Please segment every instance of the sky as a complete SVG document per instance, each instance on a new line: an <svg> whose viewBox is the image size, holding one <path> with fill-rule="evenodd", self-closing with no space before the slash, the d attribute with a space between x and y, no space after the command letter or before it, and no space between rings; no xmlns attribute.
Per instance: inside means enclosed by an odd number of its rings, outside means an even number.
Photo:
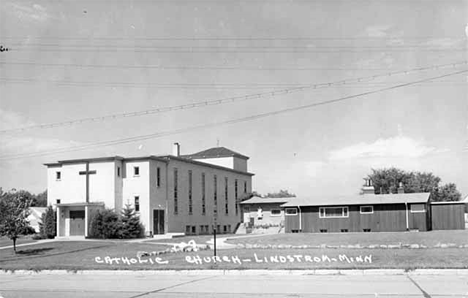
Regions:
<svg viewBox="0 0 468 298"><path fill-rule="evenodd" d="M0 186L5 190L24 189L37 193L46 189L46 162L68 159L119 155L137 156L170 154L174 141L181 144L181 154L190 154L220 145L249 156L249 171L255 173L252 188L261 194L286 189L299 196L342 195L358 193L365 177L374 169L394 166L409 171L433 172L445 183L454 182L464 196L468 195L468 85L467 45L468 1L425 1L375 0L371 1L241 0L145 0L15 1L1 0L0 5L0 45L10 50L0 53ZM41 125L183 105L187 108L130 117L124 117L37 128ZM153 134L152 138L137 138L133 141L58 153L56 149L90 145L98 142L124 139ZM207 101L213 104L190 108L186 105ZM31 126L35 129L16 130Z"/></svg>

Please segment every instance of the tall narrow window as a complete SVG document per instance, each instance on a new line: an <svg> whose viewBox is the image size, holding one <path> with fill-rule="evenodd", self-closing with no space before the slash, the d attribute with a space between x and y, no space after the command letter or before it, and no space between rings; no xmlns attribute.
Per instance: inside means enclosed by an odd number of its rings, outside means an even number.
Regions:
<svg viewBox="0 0 468 298"><path fill-rule="evenodd" d="M174 178L173 176L174 180L174 214L178 215L178 169L176 168L174 168L174 174L173 172Z"/></svg>
<svg viewBox="0 0 468 298"><path fill-rule="evenodd" d="M156 181L157 187L160 187L161 177L161 172L160 167L157 167L157 174Z"/></svg>
<svg viewBox="0 0 468 298"><path fill-rule="evenodd" d="M217 212L217 177L218 176L214 175L214 208L216 214Z"/></svg>
<svg viewBox="0 0 468 298"><path fill-rule="evenodd" d="M205 178L205 173L202 173L201 180L202 199L202 215L205 215L206 213L206 196L206 192L205 185L206 187Z"/></svg>
<svg viewBox="0 0 468 298"><path fill-rule="evenodd" d="M139 176L140 171L139 173L139 167L134 167L134 176Z"/></svg>
<svg viewBox="0 0 468 298"><path fill-rule="evenodd" d="M247 183L248 182L244 181L244 193L247 193Z"/></svg>
<svg viewBox="0 0 468 298"><path fill-rule="evenodd" d="M120 177L120 168L118 165L117 170L117 177Z"/></svg>
<svg viewBox="0 0 468 298"><path fill-rule="evenodd" d="M135 196L134 199L135 211L138 212L140 211L140 205L139 196Z"/></svg>
<svg viewBox="0 0 468 298"><path fill-rule="evenodd" d="M56 180L61 180L61 173L62 172L58 171L56 173Z"/></svg>
<svg viewBox="0 0 468 298"><path fill-rule="evenodd" d="M238 202L238 181L239 180L235 179L235 212L237 216L238 212L238 207L239 209Z"/></svg>
<svg viewBox="0 0 468 298"><path fill-rule="evenodd" d="M193 211L192 200L192 170L189 170L188 173L188 192L189 210L189 214L191 215Z"/></svg>
<svg viewBox="0 0 468 298"><path fill-rule="evenodd" d="M229 213L228 200L229 202L228 197L228 177L225 177L225 214L228 215Z"/></svg>

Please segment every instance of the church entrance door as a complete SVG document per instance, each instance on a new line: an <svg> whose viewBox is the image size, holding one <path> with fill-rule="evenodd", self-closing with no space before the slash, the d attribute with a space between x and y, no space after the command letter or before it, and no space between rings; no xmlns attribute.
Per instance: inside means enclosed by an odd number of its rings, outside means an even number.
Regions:
<svg viewBox="0 0 468 298"><path fill-rule="evenodd" d="M83 210L71 210L70 213L70 236L84 236L85 234L85 211Z"/></svg>

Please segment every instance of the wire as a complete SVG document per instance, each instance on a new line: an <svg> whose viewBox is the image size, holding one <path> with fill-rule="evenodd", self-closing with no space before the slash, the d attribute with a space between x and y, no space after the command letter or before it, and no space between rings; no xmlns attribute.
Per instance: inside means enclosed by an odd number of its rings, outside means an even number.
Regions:
<svg viewBox="0 0 468 298"><path fill-rule="evenodd" d="M311 70L322 71L373 71L392 70L389 68L331 68L309 67L286 67L282 68L276 67L237 67L215 66L176 66L154 65L111 65L89 64L84 64L72 63L70 64L54 63L19 62L0 61L0 65L21 65L36 66L59 67L68 67L91 68L108 68L149 69L172 70L243 70L266 71L307 71Z"/></svg>
<svg viewBox="0 0 468 298"><path fill-rule="evenodd" d="M113 120L121 118L134 117L179 110L197 108L212 105L216 105L252 99L257 99L276 96L305 90L306 89L313 89L326 88L337 85L344 85L352 83L360 83L367 82L378 78L387 77L400 74L408 74L421 71L430 70L434 70L450 66L451 67L455 67L459 65L466 65L468 61L462 61L453 63L437 65L387 73L383 74L351 79L347 79L333 82L314 84L305 85L266 92L253 94L199 102L188 104L143 110L125 113L112 114L103 116L84 118L67 121L35 125L5 130L1 130L0 134L16 132L21 132L36 129L43 129L80 124L90 122Z"/></svg>
<svg viewBox="0 0 468 298"><path fill-rule="evenodd" d="M53 150L19 154L6 155L0 156L0 160L24 158L48 155L75 151L79 151L96 147L108 146L144 140L191 131L203 129L215 126L228 125L255 120L281 114L288 113L305 109L309 109L314 107L341 102L352 99L379 93L382 92L401 88L429 81L452 76L468 72L468 69L467 69L438 76L432 77L397 85L343 97L331 100L294 107L250 116L226 121L211 123L163 132L149 134L126 138L99 142L78 146L61 148Z"/></svg>

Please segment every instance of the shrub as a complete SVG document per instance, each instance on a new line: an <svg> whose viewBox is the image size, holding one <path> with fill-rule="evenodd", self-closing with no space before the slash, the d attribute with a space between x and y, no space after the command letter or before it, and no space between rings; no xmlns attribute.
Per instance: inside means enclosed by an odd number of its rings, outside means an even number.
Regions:
<svg viewBox="0 0 468 298"><path fill-rule="evenodd" d="M126 204L124 209L122 210L121 215L122 227L121 234L121 238L127 239L132 238L138 238L143 237L144 233L144 228L134 210L129 204Z"/></svg>
<svg viewBox="0 0 468 298"><path fill-rule="evenodd" d="M39 224L40 230L40 234L43 239L53 239L56 235L56 213L50 205L42 215L41 217L41 221Z"/></svg>
<svg viewBox="0 0 468 298"><path fill-rule="evenodd" d="M144 230L143 225L140 223L139 218L135 213L134 209L130 205L126 205L120 216L113 209L107 209L98 211L91 221L90 236L91 238L110 239L123 239L138 238L143 236Z"/></svg>

